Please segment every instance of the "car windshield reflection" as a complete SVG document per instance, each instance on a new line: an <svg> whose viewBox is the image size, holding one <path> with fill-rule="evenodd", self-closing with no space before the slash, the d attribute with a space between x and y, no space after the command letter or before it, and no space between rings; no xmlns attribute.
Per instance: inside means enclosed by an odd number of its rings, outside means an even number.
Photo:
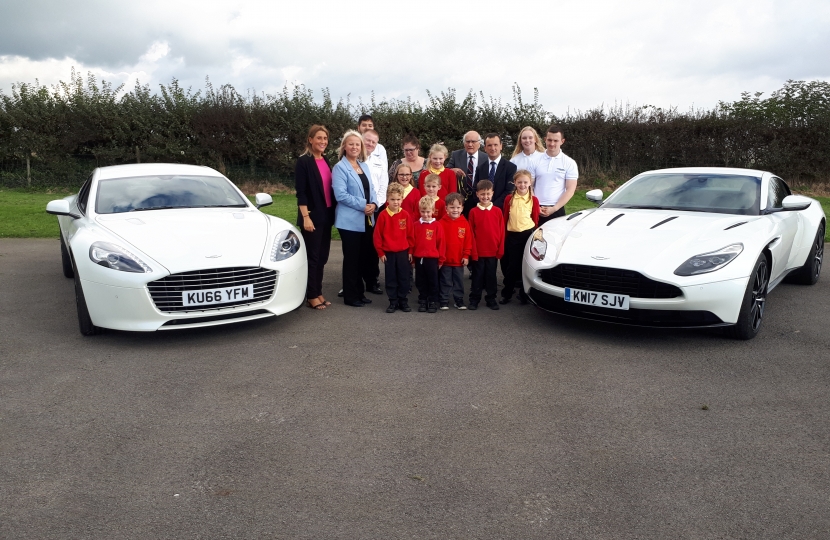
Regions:
<svg viewBox="0 0 830 540"><path fill-rule="evenodd" d="M720 174L660 173L642 175L633 179L608 198L602 207L611 208L673 210L750 215L758 215L760 206L760 191L761 179L753 176Z"/></svg>
<svg viewBox="0 0 830 540"><path fill-rule="evenodd" d="M107 214L137 211L190 208L232 207L239 208L247 207L247 203L227 180L221 177L172 175L165 176L147 176L99 180L96 201L96 213Z"/></svg>

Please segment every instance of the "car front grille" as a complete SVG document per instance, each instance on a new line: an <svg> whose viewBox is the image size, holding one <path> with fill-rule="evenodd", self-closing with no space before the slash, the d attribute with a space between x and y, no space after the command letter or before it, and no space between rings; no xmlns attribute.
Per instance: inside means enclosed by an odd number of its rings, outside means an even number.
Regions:
<svg viewBox="0 0 830 540"><path fill-rule="evenodd" d="M578 289L604 293L623 294L635 298L674 298L682 296L682 291L677 286L653 280L635 271L584 265L562 264L549 269L541 270L540 275L541 279L546 283L557 287Z"/></svg>
<svg viewBox="0 0 830 540"><path fill-rule="evenodd" d="M277 271L258 267L233 267L182 272L148 283L147 287L156 306L161 312L204 312L259 303L269 300L274 292L277 279ZM254 297L250 299L213 305L195 306L183 306L182 297L183 292L242 286L250 284L254 285Z"/></svg>

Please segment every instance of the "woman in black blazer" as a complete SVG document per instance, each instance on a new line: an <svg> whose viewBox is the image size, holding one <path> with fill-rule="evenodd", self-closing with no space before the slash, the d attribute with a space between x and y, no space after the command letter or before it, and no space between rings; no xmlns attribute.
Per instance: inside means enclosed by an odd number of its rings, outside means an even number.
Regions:
<svg viewBox="0 0 830 540"><path fill-rule="evenodd" d="M295 170L295 182L298 205L298 225L301 230L306 246L308 261L307 302L310 308L321 310L332 304L322 295L322 284L324 267L328 260L330 249L332 227L334 223L336 201L332 189L332 177L331 168L323 154L328 145L329 132L323 125L314 125L309 129L305 153L298 158Z"/></svg>

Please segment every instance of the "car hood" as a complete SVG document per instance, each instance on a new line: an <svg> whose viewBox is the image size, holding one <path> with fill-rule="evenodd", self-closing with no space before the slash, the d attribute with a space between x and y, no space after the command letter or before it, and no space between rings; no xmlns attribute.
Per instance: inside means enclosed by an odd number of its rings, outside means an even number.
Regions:
<svg viewBox="0 0 830 540"><path fill-rule="evenodd" d="M98 215L96 221L102 226L167 268L172 273L209 268L244 266L259 266L268 235L267 217L260 212L247 209L180 209L170 209L131 213Z"/></svg>
<svg viewBox="0 0 830 540"><path fill-rule="evenodd" d="M671 270L691 256L716 250L741 240L758 216L751 216L679 211L617 209L612 208L601 208L581 218L566 232L559 250L558 262L621 268L634 268L648 270L657 260L672 265ZM726 229L742 222L746 224ZM555 221L568 223L563 219Z"/></svg>

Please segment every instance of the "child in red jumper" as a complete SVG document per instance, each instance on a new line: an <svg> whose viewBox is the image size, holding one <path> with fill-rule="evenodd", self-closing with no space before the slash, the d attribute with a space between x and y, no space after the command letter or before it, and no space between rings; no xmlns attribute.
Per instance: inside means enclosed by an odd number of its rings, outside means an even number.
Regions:
<svg viewBox="0 0 830 540"><path fill-rule="evenodd" d="M519 286L519 300L522 305L528 302L521 283L521 271L525 245L528 239L538 225L539 213L539 200L534 196L531 184L532 178L529 171L520 168L514 175L515 190L511 195L507 195L504 202L503 211L507 230L505 240L504 256L501 260L502 272L504 276L504 286L502 290L500 304L506 304L510 301L517 283Z"/></svg>
<svg viewBox="0 0 830 540"><path fill-rule="evenodd" d="M424 178L423 186L424 196L431 197L434 203L435 209L432 216L436 219L440 221L446 213L445 201L439 196L441 185L441 179L438 175L430 174Z"/></svg>
<svg viewBox="0 0 830 540"><path fill-rule="evenodd" d="M435 313L437 309L437 303L439 295L438 282L438 271L443 264L445 251L443 229L432 215L434 210L434 202L431 197L425 196L420 201L419 206L421 218L414 224L414 239L413 258L415 266L415 272L416 286L418 290L419 312Z"/></svg>
<svg viewBox="0 0 830 540"><path fill-rule="evenodd" d="M476 310L481 299L482 289L486 290L485 302L488 307L494 310L499 310L499 305L496 300L497 286L497 263L504 253L505 226L502 211L492 203L493 185L489 180L479 180L476 185L476 192L479 202L469 213L469 220L473 236L472 256L475 263L472 273L472 282L469 309Z"/></svg>
<svg viewBox="0 0 830 540"><path fill-rule="evenodd" d="M434 144L430 149L428 157L428 165L427 169L421 172L418 184L421 190L423 196L427 195L424 186L424 181L427 175L432 174L438 175L440 180L440 187L437 195L442 201L447 194L457 191L457 181L455 172L451 169L446 169L443 164L449 155L447 148L441 144Z"/></svg>
<svg viewBox="0 0 830 540"><path fill-rule="evenodd" d="M454 298L455 307L460 310L467 309L463 302L464 296L464 267L468 265L472 248L473 236L468 221L463 215L464 197L459 193L452 193L446 196L446 204L447 214L439 221L443 228L446 245L444 265L440 269L440 310L449 310L449 296L451 291Z"/></svg>
<svg viewBox="0 0 830 540"><path fill-rule="evenodd" d="M411 251L414 244L413 227L412 219L408 212L401 208L403 197L404 189L401 185L393 183L388 186L386 208L379 213L374 231L373 239L375 248L381 261L385 266L385 285L390 304L385 312L393 313L398 309L405 312L410 312L407 296L410 286L410 265L412 261Z"/></svg>
<svg viewBox="0 0 830 540"><path fill-rule="evenodd" d="M419 201L422 196L419 190L413 186L413 181L412 170L407 164L400 164L395 171L395 180L404 188L403 197L402 208L408 212L411 218L416 219L419 215Z"/></svg>

